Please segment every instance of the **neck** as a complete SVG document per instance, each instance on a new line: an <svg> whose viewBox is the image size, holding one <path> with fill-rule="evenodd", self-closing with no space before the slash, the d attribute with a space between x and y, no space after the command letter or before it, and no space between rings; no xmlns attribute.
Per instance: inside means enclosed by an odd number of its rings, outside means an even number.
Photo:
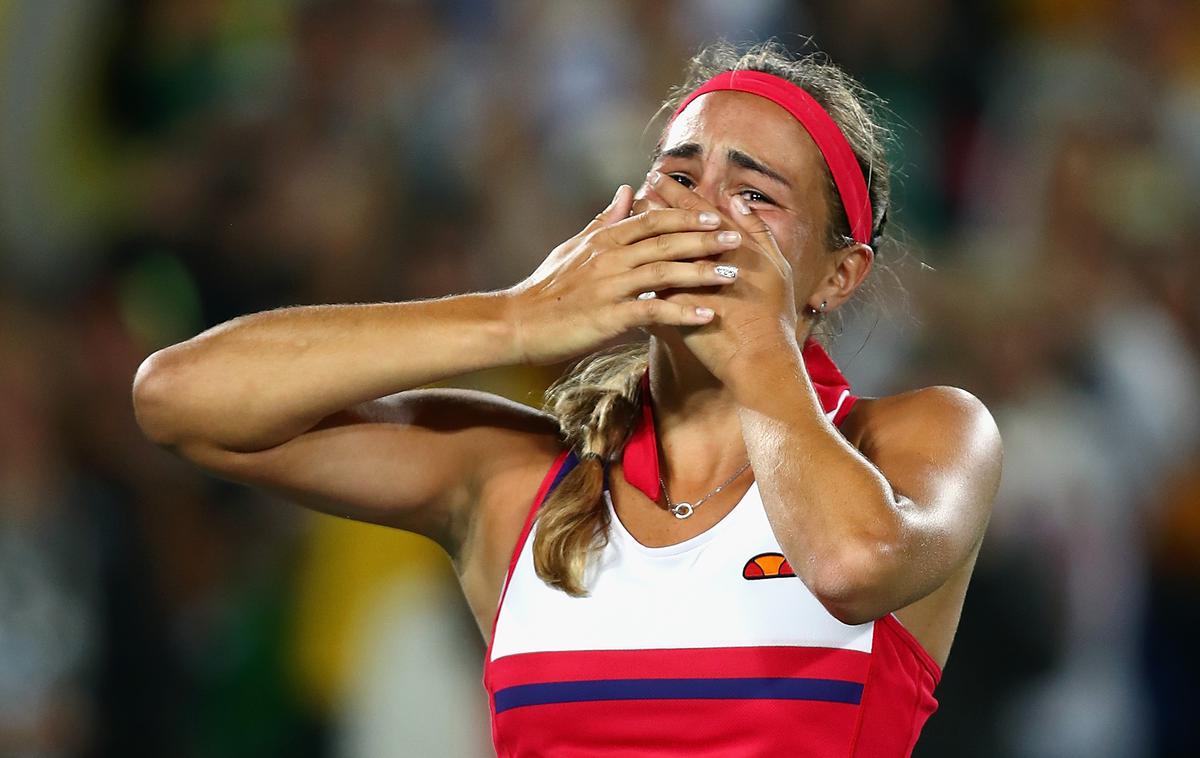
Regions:
<svg viewBox="0 0 1200 758"><path fill-rule="evenodd" d="M680 483L695 488L711 483L725 471L736 472L746 461L746 445L742 435L740 407L733 391L706 369L681 336L671 330L655 331L648 346L649 369L641 379L649 388L642 395L641 415L625 447L621 462L625 480L651 499L661 498L660 476L678 490ZM809 344L806 329L803 362L823 411L836 424L840 424L853 407L856 399L850 392L849 383L818 344Z"/></svg>
<svg viewBox="0 0 1200 758"><path fill-rule="evenodd" d="M681 491L690 488L702 488L711 481L720 483L745 462L747 455L735 401L731 393L696 357L677 335L656 335L651 338L649 350L649 375L660 454L661 473L670 485L673 481Z"/></svg>

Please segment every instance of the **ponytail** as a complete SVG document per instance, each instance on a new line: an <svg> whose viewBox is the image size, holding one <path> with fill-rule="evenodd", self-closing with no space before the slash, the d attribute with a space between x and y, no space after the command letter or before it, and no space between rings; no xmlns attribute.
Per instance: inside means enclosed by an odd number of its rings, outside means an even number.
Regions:
<svg viewBox="0 0 1200 758"><path fill-rule="evenodd" d="M610 519L603 497L605 465L618 459L635 427L641 410L640 381L648 363L648 343L628 344L590 356L550 387L546 394L546 409L557 418L563 437L579 459L579 464L559 483L539 509L533 549L534 570L544 582L574 597L586 596L585 574L590 557L605 546Z"/></svg>

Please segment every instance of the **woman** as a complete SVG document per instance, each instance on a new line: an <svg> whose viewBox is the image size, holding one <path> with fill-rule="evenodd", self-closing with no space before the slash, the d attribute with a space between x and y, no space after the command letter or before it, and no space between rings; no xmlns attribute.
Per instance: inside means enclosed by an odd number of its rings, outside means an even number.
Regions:
<svg viewBox="0 0 1200 758"><path fill-rule="evenodd" d="M450 555L489 649L485 674L499 755L724 755L907 756L935 703L932 693L949 650L1000 472L1000 438L987 409L962 389L931 387L882 398L856 398L811 333L822 318L850 298L869 273L888 212L888 189L881 134L846 75L817 59L790 60L768 45L740 53L722 44L697 56L639 193L622 185L608 208L553 252L529 278L508 290L419 302L289 308L241 317L149 357L134 380L135 411L147 436L215 474L272 490L317 510L414 531L438 541ZM594 356L551 387L545 413L478 392L415 387L482 368L576 358L641 327L650 339Z"/></svg>

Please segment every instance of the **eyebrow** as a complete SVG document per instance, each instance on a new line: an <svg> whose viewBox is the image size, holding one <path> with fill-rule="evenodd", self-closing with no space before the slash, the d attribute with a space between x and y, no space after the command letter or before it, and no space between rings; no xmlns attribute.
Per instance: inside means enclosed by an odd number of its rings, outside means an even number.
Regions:
<svg viewBox="0 0 1200 758"><path fill-rule="evenodd" d="M736 166L761 174L791 189L791 183L783 175L744 152L731 148L727 153L728 160ZM654 161L661 157L670 157L682 159L696 158L703 156L703 147L696 142L687 142L665 150L657 149L652 157Z"/></svg>

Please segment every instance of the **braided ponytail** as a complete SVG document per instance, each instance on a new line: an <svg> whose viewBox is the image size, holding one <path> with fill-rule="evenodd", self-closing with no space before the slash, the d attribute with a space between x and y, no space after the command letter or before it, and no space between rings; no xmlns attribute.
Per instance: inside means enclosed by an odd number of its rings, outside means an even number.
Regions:
<svg viewBox="0 0 1200 758"><path fill-rule="evenodd" d="M634 428L641 410L640 379L648 364L647 342L625 344L589 357L547 390L545 408L558 419L562 436L581 461L558 485L539 509L533 555L535 571L544 582L575 597L586 596L585 572L591 555L605 545L610 515L603 502L604 466L619 456Z"/></svg>

